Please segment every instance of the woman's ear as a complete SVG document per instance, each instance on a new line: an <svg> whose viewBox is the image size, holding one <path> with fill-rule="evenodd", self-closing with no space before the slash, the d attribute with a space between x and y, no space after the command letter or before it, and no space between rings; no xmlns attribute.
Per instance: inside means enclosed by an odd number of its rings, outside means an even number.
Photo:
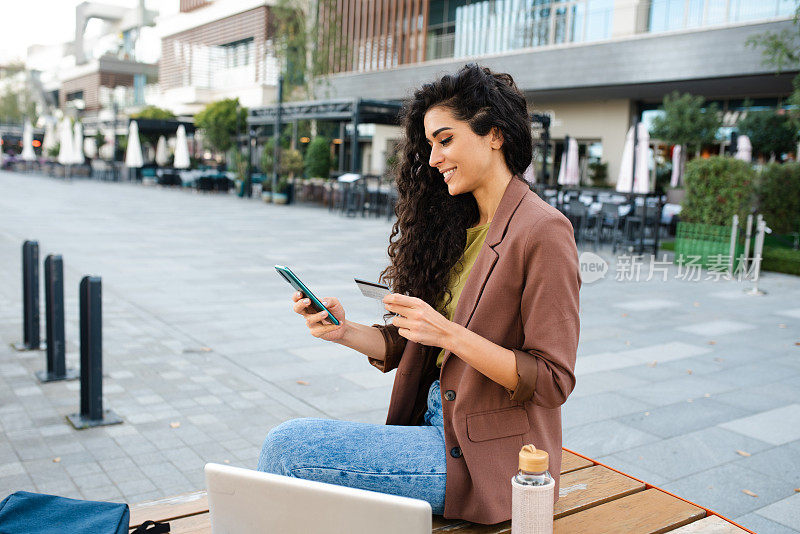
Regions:
<svg viewBox="0 0 800 534"><path fill-rule="evenodd" d="M490 144L491 148L497 150L501 148L504 142L503 132L497 127L493 127L490 132L491 140Z"/></svg>

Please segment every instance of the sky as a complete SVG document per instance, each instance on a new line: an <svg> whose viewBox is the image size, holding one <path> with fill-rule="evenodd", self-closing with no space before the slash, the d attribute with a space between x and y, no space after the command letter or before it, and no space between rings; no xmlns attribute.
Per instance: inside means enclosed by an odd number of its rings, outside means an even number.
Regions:
<svg viewBox="0 0 800 534"><path fill-rule="evenodd" d="M74 39L75 23L75 7L84 0L0 0L0 64L24 58L28 46L35 44L56 44ZM100 3L134 7L138 4L137 0L101 0ZM160 4L178 4L178 0L146 0L146 6L150 9L154 9Z"/></svg>

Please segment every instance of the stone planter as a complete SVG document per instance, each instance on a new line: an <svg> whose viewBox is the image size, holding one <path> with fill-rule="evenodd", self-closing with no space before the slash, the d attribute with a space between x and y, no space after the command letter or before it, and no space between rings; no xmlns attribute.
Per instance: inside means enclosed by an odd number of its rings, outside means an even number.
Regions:
<svg viewBox="0 0 800 534"><path fill-rule="evenodd" d="M284 193L275 193L272 195L272 199L273 203L278 204L287 204L288 202L288 194Z"/></svg>
<svg viewBox="0 0 800 534"><path fill-rule="evenodd" d="M262 200L267 203L270 203L272 200L272 193L269 191L262 191L261 196Z"/></svg>

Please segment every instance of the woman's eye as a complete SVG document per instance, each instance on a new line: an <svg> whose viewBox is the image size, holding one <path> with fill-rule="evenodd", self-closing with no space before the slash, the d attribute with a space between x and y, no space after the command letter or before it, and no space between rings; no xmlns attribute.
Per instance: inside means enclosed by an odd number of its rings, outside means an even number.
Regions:
<svg viewBox="0 0 800 534"><path fill-rule="evenodd" d="M450 136L444 139L440 142L442 146L447 146L451 141L453 137L454 136Z"/></svg>

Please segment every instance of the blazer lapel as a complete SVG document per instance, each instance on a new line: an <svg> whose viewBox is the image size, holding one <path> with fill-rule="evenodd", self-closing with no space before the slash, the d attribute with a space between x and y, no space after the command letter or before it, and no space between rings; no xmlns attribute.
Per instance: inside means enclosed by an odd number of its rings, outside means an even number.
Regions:
<svg viewBox="0 0 800 534"><path fill-rule="evenodd" d="M519 205L524 195L530 191L527 185L516 178L512 178L506 189L491 223L485 241L471 270L461 294L454 313L453 322L468 327L487 281L499 257L494 248L503 240L511 217ZM447 350L442 363L442 369L451 352Z"/></svg>

